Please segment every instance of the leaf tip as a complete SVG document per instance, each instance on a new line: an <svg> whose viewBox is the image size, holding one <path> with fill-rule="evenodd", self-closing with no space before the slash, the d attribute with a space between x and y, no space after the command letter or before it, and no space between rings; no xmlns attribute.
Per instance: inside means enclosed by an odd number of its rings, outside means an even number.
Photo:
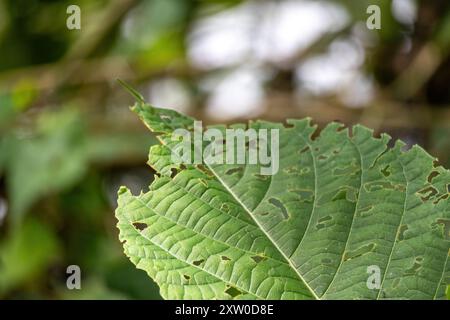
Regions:
<svg viewBox="0 0 450 320"><path fill-rule="evenodd" d="M138 102L145 103L145 101L142 95L128 83L118 78L115 80L127 91L135 98Z"/></svg>

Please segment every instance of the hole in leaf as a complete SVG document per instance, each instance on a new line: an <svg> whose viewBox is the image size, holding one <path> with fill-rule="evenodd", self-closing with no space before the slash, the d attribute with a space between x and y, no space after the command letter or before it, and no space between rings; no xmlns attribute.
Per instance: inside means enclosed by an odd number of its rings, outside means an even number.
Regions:
<svg viewBox="0 0 450 320"><path fill-rule="evenodd" d="M189 281L191 278L191 277L185 274L183 276L185 280Z"/></svg>
<svg viewBox="0 0 450 320"><path fill-rule="evenodd" d="M232 297L235 297L241 294L242 294L242 292L236 288L231 286L229 288L224 291L226 293Z"/></svg>
<svg viewBox="0 0 450 320"><path fill-rule="evenodd" d="M307 146L305 147L299 151L300 154L303 153L307 152L310 148L308 147L310 146Z"/></svg>
<svg viewBox="0 0 450 320"><path fill-rule="evenodd" d="M423 202L427 201L431 198L438 194L438 190L431 186L428 187L418 191L417 193L420 197Z"/></svg>
<svg viewBox="0 0 450 320"><path fill-rule="evenodd" d="M446 194L445 194L436 199L436 200L432 203L437 204L442 200L446 200L445 199L449 198L449 193L448 193Z"/></svg>
<svg viewBox="0 0 450 320"><path fill-rule="evenodd" d="M385 177L391 176L390 175L391 173L389 169L390 169L390 165L388 165L382 169L381 172Z"/></svg>
<svg viewBox="0 0 450 320"><path fill-rule="evenodd" d="M356 258L371 252L375 249L376 245L375 243L369 243L371 244L364 245L360 247L355 250L350 251L346 251L344 254L344 261L345 261Z"/></svg>
<svg viewBox="0 0 450 320"><path fill-rule="evenodd" d="M239 173L243 171L243 167L235 167L237 168L232 168L227 170L225 173L225 174L230 175L234 174L235 173Z"/></svg>
<svg viewBox="0 0 450 320"><path fill-rule="evenodd" d="M282 215L285 220L289 219L289 215L286 208L281 201L275 198L270 198L269 200L269 204L270 203L281 210Z"/></svg>
<svg viewBox="0 0 450 320"><path fill-rule="evenodd" d="M225 256L221 256L221 259L224 261L231 261L231 259L229 257Z"/></svg>
<svg viewBox="0 0 450 320"><path fill-rule="evenodd" d="M318 230L325 228L327 226L323 223L319 223L317 224L316 224L315 228Z"/></svg>
<svg viewBox="0 0 450 320"><path fill-rule="evenodd" d="M267 258L263 256L257 255L253 256L250 258L256 263L260 263L262 261L266 260Z"/></svg>
<svg viewBox="0 0 450 320"><path fill-rule="evenodd" d="M170 170L171 172L170 177L173 178L177 175L178 171L176 168L171 168Z"/></svg>
<svg viewBox="0 0 450 320"><path fill-rule="evenodd" d="M212 170L210 170L203 165L201 164L196 165L196 167L201 171L207 175L211 177L214 175L211 171Z"/></svg>
<svg viewBox="0 0 450 320"><path fill-rule="evenodd" d="M205 261L204 259L200 259L200 260L193 261L193 263L195 266L199 266L201 264Z"/></svg>
<svg viewBox="0 0 450 320"><path fill-rule="evenodd" d="M432 171L427 178L427 180L430 184L431 183L433 179L439 175L439 172L437 171Z"/></svg>
<svg viewBox="0 0 450 320"><path fill-rule="evenodd" d="M137 230L141 231L147 228L149 226L146 223L134 222L133 225Z"/></svg>

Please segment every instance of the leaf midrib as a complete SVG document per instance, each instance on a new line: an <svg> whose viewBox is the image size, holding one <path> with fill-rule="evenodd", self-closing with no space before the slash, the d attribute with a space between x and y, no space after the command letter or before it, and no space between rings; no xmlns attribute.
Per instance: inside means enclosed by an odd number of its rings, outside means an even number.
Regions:
<svg viewBox="0 0 450 320"><path fill-rule="evenodd" d="M297 275L300 280L310 292L313 298L317 300L321 300L312 288L311 288L309 284L298 271L295 267L290 258L286 255L262 226L254 217L250 210L240 199L228 186L221 178L211 165L207 163L205 163L208 169L213 173L216 178L235 200L247 213L267 238L286 261L289 266ZM166 144L162 136L158 135L157 138L162 144L170 148L168 144ZM144 124L152 131L153 131L151 127L144 121ZM302 137L309 146L311 147L304 137ZM313 161L315 161L314 157L312 154Z"/></svg>
<svg viewBox="0 0 450 320"><path fill-rule="evenodd" d="M251 211L247 207L228 186L220 177L212 167L208 163L207 166L213 173L218 180L224 187L242 207L249 215L264 234L267 238L283 257L289 265L292 270L296 273L299 278L309 291L316 300L320 300L320 299L298 271L295 267L290 259L284 253L281 249L258 221L254 217Z"/></svg>

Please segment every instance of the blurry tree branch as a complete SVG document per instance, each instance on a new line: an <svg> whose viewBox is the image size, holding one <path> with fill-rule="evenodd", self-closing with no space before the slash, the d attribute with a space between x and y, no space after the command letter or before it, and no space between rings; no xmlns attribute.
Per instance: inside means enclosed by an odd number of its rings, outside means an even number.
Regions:
<svg viewBox="0 0 450 320"><path fill-rule="evenodd" d="M47 90L51 89L55 90L68 84L79 84L84 82L91 83L93 78L98 79L105 75L109 69L108 74L116 74L128 79L130 71L125 61L114 57L100 58L89 59L110 34L114 28L120 23L122 19L140 0L115 0L107 7L99 12L95 12L85 19L89 20L98 20L102 23L85 23L79 38L74 43L62 59L54 63L27 67L4 72L0 76L0 90L8 91L13 84L22 79L32 80L35 84L37 90ZM74 78L79 80L74 81Z"/></svg>
<svg viewBox="0 0 450 320"><path fill-rule="evenodd" d="M83 59L89 58L110 34L113 28L119 24L122 19L139 1L137 0L117 0L112 2L109 6L100 12L89 18L92 20L97 20L102 22L100 23L92 23L88 24L87 29L81 33L81 35L77 41L73 44L62 60L62 64L66 66L63 71L58 76L61 86L76 73L78 73L80 65Z"/></svg>

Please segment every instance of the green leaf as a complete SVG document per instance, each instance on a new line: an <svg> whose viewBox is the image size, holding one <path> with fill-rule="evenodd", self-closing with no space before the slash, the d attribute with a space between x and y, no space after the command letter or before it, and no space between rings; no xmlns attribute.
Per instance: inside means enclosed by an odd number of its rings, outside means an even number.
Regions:
<svg viewBox="0 0 450 320"><path fill-rule="evenodd" d="M156 132L162 144L150 148L149 163L158 173L148 192L135 196L125 187L120 188L116 214L120 236L126 254L137 268L145 270L160 287L161 295L167 299L443 299L450 275L449 252L450 203L449 198L450 172L434 163L435 159L417 145L404 152L404 143L398 140L391 149L387 145L391 137L385 134L376 139L371 130L359 125L348 129L337 123L330 123L317 135L309 119L287 120L287 125L260 121L250 122L247 127L258 129L279 129L279 154L280 168L275 175L261 176L259 165L204 164L200 165L178 165L171 162L172 134L178 128L193 130L193 119L171 110L160 109L138 102L133 108L150 130ZM373 268L380 270L378 286L370 286ZM223 131L226 126L216 126Z"/></svg>

